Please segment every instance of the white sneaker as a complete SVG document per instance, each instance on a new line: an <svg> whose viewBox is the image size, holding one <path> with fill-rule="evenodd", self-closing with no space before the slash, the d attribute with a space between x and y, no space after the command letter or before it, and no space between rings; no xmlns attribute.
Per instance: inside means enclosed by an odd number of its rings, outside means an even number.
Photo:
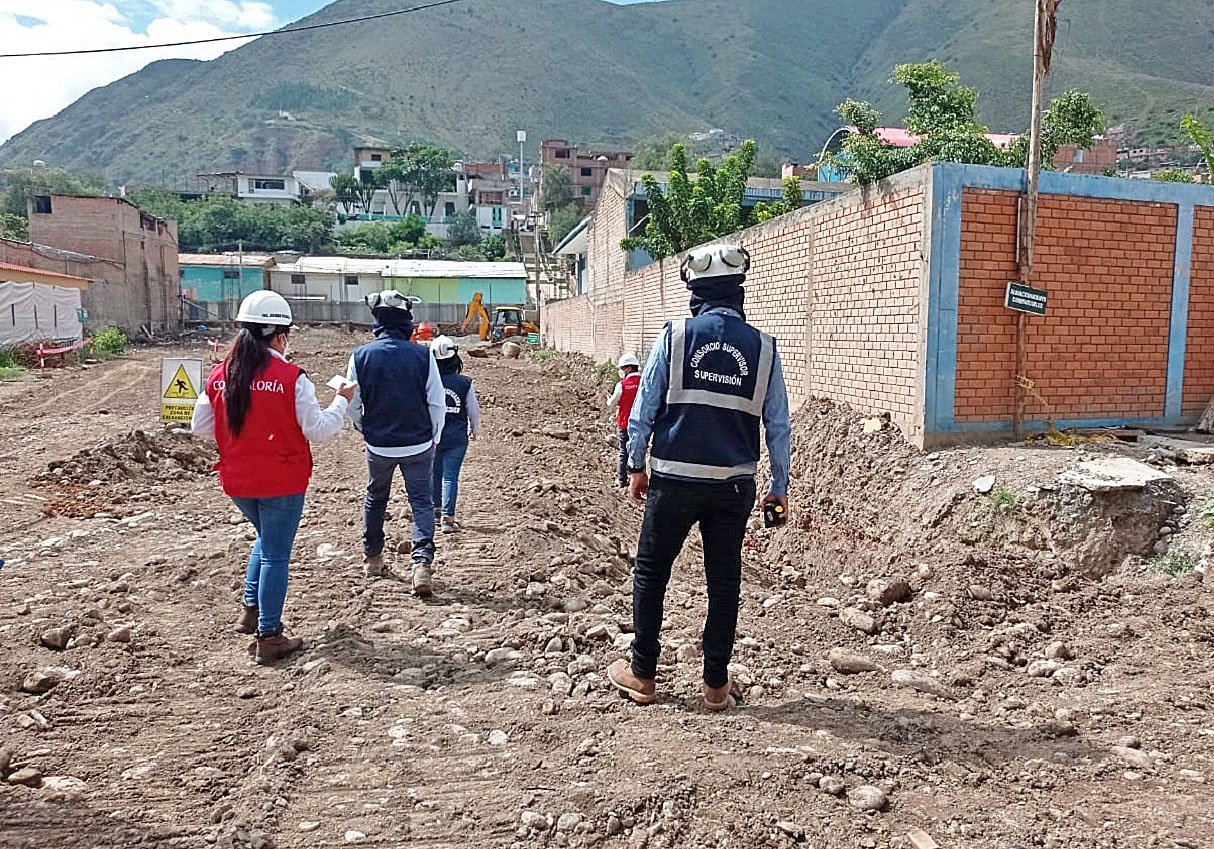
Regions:
<svg viewBox="0 0 1214 849"><path fill-rule="evenodd" d="M454 517L444 516L441 520L441 532L445 534L455 533L459 531L460 528Z"/></svg>

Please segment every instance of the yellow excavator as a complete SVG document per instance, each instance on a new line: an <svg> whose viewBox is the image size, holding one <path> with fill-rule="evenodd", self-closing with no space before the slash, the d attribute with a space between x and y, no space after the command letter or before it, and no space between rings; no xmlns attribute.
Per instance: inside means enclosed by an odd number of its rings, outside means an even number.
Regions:
<svg viewBox="0 0 1214 849"><path fill-rule="evenodd" d="M483 303L483 293L475 293L468 309L463 325L463 332L467 333L475 321L479 324L479 336L482 341L489 341L491 335L495 343L514 336L524 336L529 333L539 333L539 326L533 322L526 320L522 306L500 306L496 308L492 322Z"/></svg>

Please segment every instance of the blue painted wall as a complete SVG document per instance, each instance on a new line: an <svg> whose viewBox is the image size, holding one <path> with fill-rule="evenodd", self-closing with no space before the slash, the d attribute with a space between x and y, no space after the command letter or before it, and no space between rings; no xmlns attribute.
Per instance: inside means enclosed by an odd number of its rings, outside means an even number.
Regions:
<svg viewBox="0 0 1214 849"><path fill-rule="evenodd" d="M181 266L181 283L183 294L187 299L203 302L218 302L224 300L224 293L229 298L242 298L263 288L263 269L259 267L247 267L243 269L234 269L217 266ZM243 271L239 280L223 280L223 271ZM239 283L239 294L235 291Z"/></svg>

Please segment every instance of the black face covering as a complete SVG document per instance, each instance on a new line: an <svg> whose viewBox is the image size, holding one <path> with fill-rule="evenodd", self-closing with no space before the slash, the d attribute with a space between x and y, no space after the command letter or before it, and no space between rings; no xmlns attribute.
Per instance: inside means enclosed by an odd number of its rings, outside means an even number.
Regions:
<svg viewBox="0 0 1214 849"><path fill-rule="evenodd" d="M373 311L374 320L373 333L377 337L387 334L402 335L406 338L411 337L414 329L412 312L400 309L383 307Z"/></svg>
<svg viewBox="0 0 1214 849"><path fill-rule="evenodd" d="M745 294L743 287L746 277L742 274L697 279L686 284L692 293L690 304L691 313L696 317L708 309L715 307L729 308L745 318L743 307Z"/></svg>

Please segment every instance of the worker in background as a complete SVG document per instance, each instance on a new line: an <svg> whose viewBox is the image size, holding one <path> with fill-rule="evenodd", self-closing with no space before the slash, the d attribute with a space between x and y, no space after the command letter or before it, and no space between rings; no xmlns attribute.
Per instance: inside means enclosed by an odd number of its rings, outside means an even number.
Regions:
<svg viewBox="0 0 1214 849"><path fill-rule="evenodd" d="M413 331L412 300L398 292L390 290L366 296L373 315L375 340L355 350L349 362L347 378L358 384L349 408L349 417L365 439L369 478L364 507L363 543L365 572L368 577L384 577L384 520L394 475L401 471L412 513L412 587L415 594L424 597L431 595L435 524L431 489L433 457L446 419L446 403L437 364L428 348L409 341Z"/></svg>
<svg viewBox="0 0 1214 849"><path fill-rule="evenodd" d="M462 363L456 344L448 336L440 336L433 341L431 348L437 363L446 399L446 419L435 458L433 476L433 498L436 518L441 518L441 532L453 533L459 530L456 518L459 478L470 440L475 441L480 434L481 414L478 400L471 379L462 374Z"/></svg>
<svg viewBox="0 0 1214 849"><path fill-rule="evenodd" d="M634 353L625 353L619 358L617 366L620 379L607 402L608 408L615 408L617 412L616 418L619 452L617 480L617 486L622 489L628 487L628 422L640 382L640 362Z"/></svg>
<svg viewBox="0 0 1214 849"><path fill-rule="evenodd" d="M417 327L411 337L411 341L416 343L428 345L435 338L433 329L427 322L423 321Z"/></svg>
<svg viewBox="0 0 1214 849"><path fill-rule="evenodd" d="M285 298L271 291L257 291L243 300L237 315L240 330L226 359L213 367L193 411L192 432L200 437L216 439L219 454L218 475L222 488L256 531L243 591L243 611L234 629L239 633L257 635L252 651L256 662L265 665L302 649L303 640L283 635L282 616L288 583L288 568L313 464L308 441L325 442L340 433L348 403L356 387L343 387L326 410L319 406L315 386L300 368L285 360L293 315Z"/></svg>
<svg viewBox="0 0 1214 849"><path fill-rule="evenodd" d="M656 701L656 678L664 597L672 565L693 525L700 524L708 591L708 609L703 634L703 705L710 710L726 710L732 703L728 670L734 644L741 586L741 552L746 526L756 501L755 475L760 454L760 421L764 425L771 466L771 486L764 500L765 514L786 518L791 432L786 388L774 339L745 323L743 286L751 257L742 247L718 244L692 250L682 264L681 275L691 292L691 318L671 322L662 330L645 367L629 424L630 496L645 508L633 579L634 636L630 661L619 660L607 672L616 688L639 704ZM650 479L645 463L651 439Z"/></svg>

